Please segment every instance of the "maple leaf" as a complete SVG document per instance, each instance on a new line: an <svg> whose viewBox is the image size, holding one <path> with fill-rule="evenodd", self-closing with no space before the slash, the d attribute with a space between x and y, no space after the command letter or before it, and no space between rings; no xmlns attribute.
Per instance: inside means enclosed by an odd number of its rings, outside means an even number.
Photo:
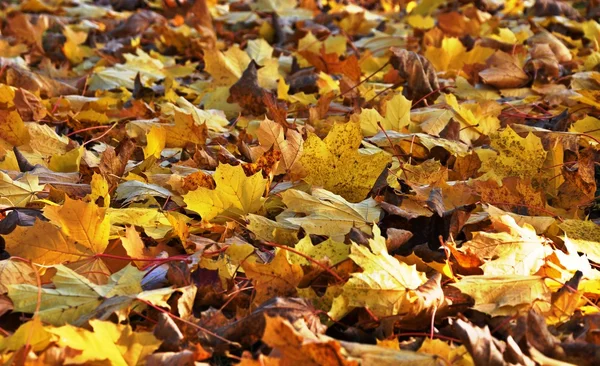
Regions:
<svg viewBox="0 0 600 366"><path fill-rule="evenodd" d="M265 362L278 362L282 364L302 364L311 365L334 364L353 366L363 364L421 365L437 365L436 356L397 349L390 349L373 345L368 345L357 343L340 341L322 334L316 334L309 330L304 319L293 324L281 317L273 317L267 316L263 340L267 344L274 349L273 354Z"/></svg>
<svg viewBox="0 0 600 366"><path fill-rule="evenodd" d="M249 260L253 260L250 256L254 253L255 248L249 244L240 243L240 244L231 245L227 248L222 256L215 260L211 260L204 257L199 264L201 268L218 271L221 282L225 289L227 286L227 282L233 278L242 264Z"/></svg>
<svg viewBox="0 0 600 366"><path fill-rule="evenodd" d="M451 107L455 117L458 121L460 125L460 130L459 134L460 138L463 142L468 143L479 139L481 135L488 135L497 131L500 126L500 122L497 116L500 112L499 108L493 108L498 105L492 102L491 107L486 111L482 109L482 103L464 104L459 105L454 94L447 94L445 98L447 103Z"/></svg>
<svg viewBox="0 0 600 366"><path fill-rule="evenodd" d="M252 280L255 290L254 303L258 305L274 297L281 296L293 296L299 283L302 278L303 274L302 268L297 264L290 264L286 250L278 249L275 254L274 258L271 262L264 264L250 262L248 261L242 262L242 266L248 278Z"/></svg>
<svg viewBox="0 0 600 366"><path fill-rule="evenodd" d="M125 236L120 238L122 246L126 251L129 256L133 258L139 258L146 259L154 257L149 249L145 245L140 237L138 233L133 226L128 226L126 230ZM147 263L143 261L133 261L139 269L143 268Z"/></svg>
<svg viewBox="0 0 600 366"><path fill-rule="evenodd" d="M144 273L131 266L127 266L120 271L110 276L108 283L104 285L97 285L66 267L62 265L55 266L57 272L53 278L55 289L41 289L42 295L38 315L45 322L56 325L77 323L78 319L87 315L100 305L103 301L114 296L125 295L133 295L142 292L140 283ZM9 286L8 295L13 302L16 311L34 313L38 304L38 287L30 284L14 284Z"/></svg>
<svg viewBox="0 0 600 366"><path fill-rule="evenodd" d="M105 215L105 209L99 207L95 204L71 199L67 197L64 206L46 207L43 214L52 221L48 222L37 220L32 227L18 227L10 234L5 236L6 248L14 255L28 258L37 263L49 264L56 264L68 261L77 261L83 257L92 256L99 253L103 253L107 246L110 227L109 219Z"/></svg>
<svg viewBox="0 0 600 366"><path fill-rule="evenodd" d="M36 274L34 268L30 265L21 261L8 259L0 261L0 294L6 293L8 289L7 285L16 284L36 284Z"/></svg>
<svg viewBox="0 0 600 366"><path fill-rule="evenodd" d="M335 123L326 138L322 140L314 134L310 134L304 144L304 151L300 160L308 175L303 179L312 185L319 186L343 197L351 202L357 202L363 200L372 188L376 180L391 160L390 156L382 151L373 152L361 151L358 148L361 143L362 137L359 124L350 122L345 124Z"/></svg>
<svg viewBox="0 0 600 366"><path fill-rule="evenodd" d="M250 214L246 216L249 223L246 228L258 237L259 240L270 241L286 245L292 245L298 242L297 226L286 222L280 222L274 221L259 215Z"/></svg>
<svg viewBox="0 0 600 366"><path fill-rule="evenodd" d="M90 325L93 331L68 325L60 327L46 329L50 333L58 336L58 345L81 351L79 354L70 356L64 361L77 364L103 361L107 361L114 365L133 365L142 363L146 357L153 353L163 343L150 332L133 331L130 325L115 324L109 321L91 320Z"/></svg>
<svg viewBox="0 0 600 366"><path fill-rule="evenodd" d="M599 246L600 236L600 227L596 224L590 221L576 220L565 220L558 225L562 229L570 243L570 248L575 251L585 253L593 262L600 263L600 250Z"/></svg>
<svg viewBox="0 0 600 366"><path fill-rule="evenodd" d="M112 208L108 208L106 214L110 221L111 225L110 232L112 237L117 236L121 233L124 233L124 228L131 225L143 228L145 233L152 238L159 239L164 237L169 231L173 230L173 225L165 214L155 209L149 208L128 207L123 209ZM190 221L185 218L184 222Z"/></svg>
<svg viewBox="0 0 600 366"><path fill-rule="evenodd" d="M23 207L36 198L36 193L43 191L45 185L40 185L38 176L26 174L18 180L14 180L9 176L3 172L0 172L0 189L3 192L0 198L0 203L10 205L8 206Z"/></svg>
<svg viewBox="0 0 600 366"><path fill-rule="evenodd" d="M83 44L87 38L87 32L78 32L73 30L72 27L63 27L63 34L66 39L66 41L63 46L63 51L68 60L75 64L81 63L84 59L93 55L93 50Z"/></svg>
<svg viewBox="0 0 600 366"><path fill-rule="evenodd" d="M184 196L184 200L190 210L194 211L201 215L202 219L208 221L213 219L226 211L234 215L242 215L256 212L262 205L264 199L262 197L266 187L267 180L263 178L261 171L247 178L241 166L233 166L225 164L220 164L217 168L213 177L216 183L216 189L212 190L202 187L188 193Z"/></svg>
<svg viewBox="0 0 600 366"><path fill-rule="evenodd" d="M58 172L78 172L83 155L84 155L85 150L82 145L81 147L73 149L63 154L56 154L52 156L48 164L48 168L53 171Z"/></svg>
<svg viewBox="0 0 600 366"><path fill-rule="evenodd" d="M302 177L304 173L300 160L303 152L303 140L301 134L295 130L289 129L284 133L284 128L280 125L268 119L261 121L259 128L255 131L261 146L256 148L264 153L273 147L282 153L281 158L281 162L274 174L281 174L288 173L291 179Z"/></svg>
<svg viewBox="0 0 600 366"><path fill-rule="evenodd" d="M34 352L37 352L46 349L52 342L56 341L57 336L49 332L47 326L46 328L38 316L33 318L33 319L20 325L18 329L10 336L5 338L0 338L0 352L6 354L6 352L15 352L22 348L25 344L29 344Z"/></svg>
<svg viewBox="0 0 600 366"><path fill-rule="evenodd" d="M174 114L173 124L163 125L166 132L165 143L167 147L183 147L188 143L200 145L204 145L206 143L207 133L207 127L206 123L198 124L191 114L180 112L176 110Z"/></svg>
<svg viewBox="0 0 600 366"><path fill-rule="evenodd" d="M384 118L375 109L363 109L360 114L353 116L360 124L363 135L368 137L376 134L381 130L381 126L385 130L392 130L400 132L410 124L410 116L411 102L406 99L402 94L398 94L384 104Z"/></svg>
<svg viewBox="0 0 600 366"><path fill-rule="evenodd" d="M444 38L441 43L441 47L428 47L425 52L425 56L433 65L437 71L444 71L448 75L453 75L459 72L465 64L483 63L494 53L493 49L475 46L472 50L467 52L466 48L458 38Z"/></svg>
<svg viewBox="0 0 600 366"><path fill-rule="evenodd" d="M482 268L485 275L504 275L513 274L526 276L535 274L543 265L546 257L552 253L551 247L547 246L544 239L538 236L534 228L526 223L521 227L515 223L513 216L503 215L498 217L491 215L492 225L499 233L479 232L474 233L473 238L463 244L462 249L470 250L486 261Z"/></svg>
<svg viewBox="0 0 600 366"><path fill-rule="evenodd" d="M161 127L157 126L153 126L147 134L146 137L147 144L144 150L144 157L146 158L150 157L159 158L163 149L165 148L166 142L166 137L167 133L165 129Z"/></svg>
<svg viewBox="0 0 600 366"><path fill-rule="evenodd" d="M494 150L486 149L478 149L476 151L482 163L480 172L492 172L499 177L504 177L515 176L525 178L530 178L538 176L541 172L547 153L544 149L540 138L529 132L525 138L520 137L512 128L508 127L501 132L492 135L491 146Z"/></svg>
<svg viewBox="0 0 600 366"><path fill-rule="evenodd" d="M551 292L544 282L543 277L534 276L506 275L504 276L468 276L451 285L457 288L462 292L472 297L475 301L474 309L494 316L513 315L520 312L528 311L536 301L550 301L550 296Z"/></svg>
<svg viewBox="0 0 600 366"><path fill-rule="evenodd" d="M309 236L306 236L297 243L294 248L298 251L318 261L324 260L328 260L331 265L335 265L348 258L350 246L343 243L334 241L331 238L316 245L313 245ZM312 263L306 258L294 253L289 253L289 259L291 263L306 266L308 266Z"/></svg>
<svg viewBox="0 0 600 366"><path fill-rule="evenodd" d="M240 79L250 63L252 59L247 53L243 51L236 45L223 52L219 51L206 53L204 57L206 71L211 75L217 84L230 87ZM279 78L278 63L274 58L263 62L264 67L257 71L258 84L263 88L270 89L276 88L276 83Z"/></svg>
<svg viewBox="0 0 600 366"><path fill-rule="evenodd" d="M30 138L29 132L19 114L16 110L1 109L0 112L0 117L3 122L0 126L0 138L14 146L20 146L29 142Z"/></svg>
<svg viewBox="0 0 600 366"><path fill-rule="evenodd" d="M283 214L277 220L300 226L309 234L326 235L335 240L342 240L343 236L355 227L367 233L371 232L369 223L377 221L381 213L374 200L370 198L358 203L350 203L341 197L323 189L315 188L310 194L300 191L291 189L282 193L282 199L289 212L305 214L302 218Z"/></svg>
<svg viewBox="0 0 600 366"><path fill-rule="evenodd" d="M341 295L335 298L329 314L333 319L340 319L354 307L367 307L377 316L390 316L409 312L415 300L415 290L426 282L425 276L416 270L415 266L410 266L397 260L388 254L385 240L380 234L379 227L373 226L374 238L369 240L370 250L363 246L352 243L349 257L364 270L360 273L353 273L351 277L343 287Z"/></svg>
<svg viewBox="0 0 600 366"><path fill-rule="evenodd" d="M600 140L600 129L597 128L600 124L600 120L591 116L588 116L584 118L576 121L569 129L570 132L575 132L585 134L591 136L597 140L591 140L589 144L596 145L600 144L597 141Z"/></svg>

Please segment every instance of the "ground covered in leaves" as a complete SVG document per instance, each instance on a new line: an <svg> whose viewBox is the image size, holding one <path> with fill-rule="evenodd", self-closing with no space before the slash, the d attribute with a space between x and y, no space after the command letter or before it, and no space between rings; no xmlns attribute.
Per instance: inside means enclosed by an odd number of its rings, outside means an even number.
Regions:
<svg viewBox="0 0 600 366"><path fill-rule="evenodd" d="M1 2L0 77L0 361L4 364L135 364L352 365L406 365L600 364L600 213L597 188L600 172L600 5L598 1L516 0L443 0L342 2L306 0L207 1L187 2L139 0L27 0Z"/></svg>

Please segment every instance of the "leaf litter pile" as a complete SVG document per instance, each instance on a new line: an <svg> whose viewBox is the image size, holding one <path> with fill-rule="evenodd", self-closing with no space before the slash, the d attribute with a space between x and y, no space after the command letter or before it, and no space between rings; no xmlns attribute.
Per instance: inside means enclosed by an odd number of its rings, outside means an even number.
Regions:
<svg viewBox="0 0 600 366"><path fill-rule="evenodd" d="M339 2L307 0L208 1L108 0L25 0L2 2L0 60L0 361L4 364L100 364L387 365L600 364L600 204L597 187L600 174L600 3L596 1L512 0L448 1L444 0Z"/></svg>

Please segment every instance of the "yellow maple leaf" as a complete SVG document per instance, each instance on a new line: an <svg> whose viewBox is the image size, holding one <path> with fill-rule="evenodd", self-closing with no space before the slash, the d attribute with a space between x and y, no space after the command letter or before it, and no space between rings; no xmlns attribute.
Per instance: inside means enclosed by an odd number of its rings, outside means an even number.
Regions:
<svg viewBox="0 0 600 366"><path fill-rule="evenodd" d="M446 76L450 76L458 74L465 64L469 64L482 63L494 53L494 49L476 46L472 50L467 52L466 48L458 38L444 38L440 47L431 46L426 48L425 56L433 65L438 72L445 72Z"/></svg>
<svg viewBox="0 0 600 366"><path fill-rule="evenodd" d="M360 151L359 149L362 139L359 123L336 123L327 136L322 140L312 132L304 143L304 151L301 160L307 174L304 180L313 185L322 187L336 194L340 195L351 202L359 202L365 198L386 166L391 160L391 156L385 152Z"/></svg>
<svg viewBox="0 0 600 366"><path fill-rule="evenodd" d="M34 268L27 263L9 258L5 260L0 261L0 294L6 293L8 289L7 285L16 284L36 284L36 276Z"/></svg>
<svg viewBox="0 0 600 366"><path fill-rule="evenodd" d="M216 189L212 190L202 187L188 193L184 197L184 201L187 205L187 208L200 214L203 220L208 221L227 211L229 213L235 215L244 215L249 213L253 213L260 209L264 200L262 197L266 188L267 180L263 178L261 171L247 178L241 165L233 166L226 164L220 164L217 168L213 177L216 183Z"/></svg>
<svg viewBox="0 0 600 366"><path fill-rule="evenodd" d="M217 259L203 258L199 264L200 269L201 268L212 270L217 270L219 274L223 288L227 288L229 284L227 283L235 277L242 263L249 261L254 261L256 256L252 256L256 248L246 243L237 243L229 246L221 256Z"/></svg>
<svg viewBox="0 0 600 366"><path fill-rule="evenodd" d="M473 359L464 345L459 346L451 345L441 340L437 339L426 338L417 352L420 353L424 353L438 356L443 359L449 361L451 365L458 366L470 366L474 365Z"/></svg>
<svg viewBox="0 0 600 366"><path fill-rule="evenodd" d="M165 129L160 126L154 125L146 135L147 146L143 148L144 156L147 160L148 157L160 158L161 152L165 148L166 142L166 133Z"/></svg>
<svg viewBox="0 0 600 366"><path fill-rule="evenodd" d="M395 315L409 311L415 300L415 290L427 281L425 275L417 271L415 266L410 266L399 261L388 253L385 239L381 235L378 226L373 226L374 238L369 240L370 249L352 242L350 258L364 270L359 273L354 273L342 289L342 294L335 298L329 314L333 319L340 319L355 307L367 307L378 317Z"/></svg>
<svg viewBox="0 0 600 366"><path fill-rule="evenodd" d="M510 316L528 311L536 301L550 301L551 290L546 286L543 278L539 276L507 275L503 276L466 276L459 281L450 285L457 288L462 292L472 297L475 301L474 309L494 316Z"/></svg>
<svg viewBox="0 0 600 366"><path fill-rule="evenodd" d="M32 351L37 352L46 349L52 342L56 341L56 336L47 331L47 329L42 322L39 317L34 317L33 319L23 324L10 336L4 339L0 338L0 354L4 354L8 352L15 352L22 348L27 344L30 346Z"/></svg>
<svg viewBox="0 0 600 366"><path fill-rule="evenodd" d="M522 227L516 224L515 219L510 215L490 216L493 226L499 232L475 232L472 239L464 243L461 248L476 253L478 257L486 261L482 268L485 275L504 275L513 274L526 276L535 274L544 265L546 257L552 254L552 250L543 238L538 236L535 230L531 225L524 223Z"/></svg>
<svg viewBox="0 0 600 366"><path fill-rule="evenodd" d="M132 266L127 266L120 271L110 276L108 283L104 285L96 285L83 276L62 265L55 266L57 272L53 278L54 288L41 288L41 298L38 315L42 321L55 325L70 324L76 323L79 318L85 316L94 311L104 300L114 296L135 295L142 292L140 283L145 273ZM38 294L40 290L37 286L28 284L9 285L8 294L14 305L15 311L33 313L38 305Z"/></svg>
<svg viewBox="0 0 600 366"><path fill-rule="evenodd" d="M497 177L501 178L513 176L524 178L533 178L539 176L541 173L547 153L544 149L540 138L529 132L525 138L521 138L513 129L507 126L504 130L491 136L491 146L493 150L487 149L478 149L476 151L482 163L480 172L493 172ZM487 179L485 175L480 179Z"/></svg>
<svg viewBox="0 0 600 366"><path fill-rule="evenodd" d="M54 224L60 227L62 232L77 242L78 245L83 245L97 253L102 253L108 242L109 221L105 216L105 210L92 203L87 203L66 197L65 203L61 206L47 206L44 210L44 216L48 218Z"/></svg>
<svg viewBox="0 0 600 366"><path fill-rule="evenodd" d="M278 296L286 297L295 295L297 287L303 275L303 271L300 265L296 264L291 264L288 258L287 251L281 249L277 249L274 260L266 264L263 264L246 261L242 262L242 266L248 278L253 281L255 292L254 303L260 305L265 301Z"/></svg>
<svg viewBox="0 0 600 366"><path fill-rule="evenodd" d="M98 253L103 253L107 246L110 226L109 218L105 216L105 209L99 207L94 203L86 203L82 201L73 200L67 197L64 205L55 207L47 206L44 211L44 215L49 218L51 222L37 220L33 226L29 227L18 226L13 232L5 236L7 250L14 255L30 259L35 262L42 263L47 265L79 260L83 257L92 256Z"/></svg>
<svg viewBox="0 0 600 366"><path fill-rule="evenodd" d="M383 107L383 116L374 109L363 109L360 114L353 116L353 119L360 123L361 128L363 135L369 137L374 135L381 131L380 125L386 131L391 130L400 132L410 124L410 117L411 101L407 100L402 94L396 94L394 97L386 102Z"/></svg>
<svg viewBox="0 0 600 366"><path fill-rule="evenodd" d="M462 141L468 144L478 139L482 135L488 135L497 131L500 126L500 122L498 118L501 108L497 103L490 101L486 104L482 103L463 103L459 105L455 95L446 93L445 97L446 103L452 108L455 118L460 123L460 129L459 136ZM484 110L483 106L487 107Z"/></svg>
<svg viewBox="0 0 600 366"><path fill-rule="evenodd" d="M81 147L73 149L63 154L56 154L52 156L48 165L49 169L56 172L78 172L81 160L85 152L85 149L82 145Z"/></svg>
<svg viewBox="0 0 600 366"><path fill-rule="evenodd" d="M63 28L63 35L65 36L66 40L62 48L65 55L70 62L74 64L78 64L82 62L85 58L92 56L94 53L90 47L83 45L86 40L88 36L88 32L79 32L75 31L68 26Z"/></svg>
<svg viewBox="0 0 600 366"><path fill-rule="evenodd" d="M298 92L294 94L290 95L289 92L290 86L286 84L285 80L283 78L279 78L277 85L277 95L278 99L280 99L294 103L299 103L303 105L317 104L317 99L315 94L307 94L303 92Z"/></svg>
<svg viewBox="0 0 600 366"><path fill-rule="evenodd" d="M20 146L29 142L30 138L29 132L19 114L16 110L10 110L4 109L0 111L0 119L3 123L0 123L0 139L4 140L13 146Z"/></svg>
<svg viewBox="0 0 600 366"><path fill-rule="evenodd" d="M136 230L134 226L127 226L125 236L120 237L121 243L123 247L127 253L127 255L133 258L151 258L154 256L150 255L150 251L144 244L139 234ZM135 265L139 268L143 268L148 262L142 261L134 261Z"/></svg>
<svg viewBox="0 0 600 366"><path fill-rule="evenodd" d="M112 365L135 365L143 363L144 359L158 348L162 342L155 337L151 332L133 331L130 325L113 323L109 321L95 320L90 320L90 325L93 331L68 325L57 327L47 327L45 331L57 336L59 346L79 351L67 356L65 362L75 364L98 363L106 360Z"/></svg>
<svg viewBox="0 0 600 366"><path fill-rule="evenodd" d="M213 52L207 52L204 57L205 65L205 70L212 76L215 83L220 86L230 86L238 81L252 60L250 56L239 48L240 47L236 45L223 52L219 51ZM280 77L278 69L278 59L263 59L264 66L257 71L258 84L262 87L268 89L275 89L277 86L277 81Z"/></svg>
<svg viewBox="0 0 600 366"><path fill-rule="evenodd" d="M44 185L39 185L39 180L38 176L27 174L14 181L8 174L0 171L0 190L2 193L0 197L0 204L18 207L24 207L36 197L36 193L40 192L44 189Z"/></svg>
<svg viewBox="0 0 600 366"><path fill-rule="evenodd" d="M108 183L102 174L94 173L92 179L90 183L91 193L85 197L87 201L97 203L101 207L108 207L110 203L110 198L109 187Z"/></svg>
<svg viewBox="0 0 600 366"><path fill-rule="evenodd" d="M414 14L407 17L407 23L413 28L425 30L433 28L435 25L435 20L433 17L429 16L425 16L418 14Z"/></svg>
<svg viewBox="0 0 600 366"><path fill-rule="evenodd" d="M62 154L66 153L66 150L69 143L69 138L63 135L59 136L55 131L55 130L47 125L34 123L25 123L31 137L29 145L33 150L45 157L55 154Z"/></svg>
<svg viewBox="0 0 600 366"><path fill-rule="evenodd" d="M561 222L558 226L563 230L569 241L569 247L575 252L581 252L586 254L589 259L596 263L600 263L600 226L591 221L568 219Z"/></svg>
<svg viewBox="0 0 600 366"><path fill-rule="evenodd" d="M318 261L329 260L331 265L335 265L348 258L350 246L342 242L335 241L330 238L322 242L317 245L313 245L309 236L306 236L296 244L294 249ZM306 258L294 253L289 253L289 258L291 263L306 266L311 265L311 262Z"/></svg>
<svg viewBox="0 0 600 366"><path fill-rule="evenodd" d="M74 117L76 120L83 122L97 125L101 125L108 124L110 120L106 113L102 113L97 111L93 109L88 109L77 112Z"/></svg>
<svg viewBox="0 0 600 366"><path fill-rule="evenodd" d="M265 39L259 38L260 39L249 40L247 43L246 52L250 57L251 59L255 60L257 64L263 66L266 62L272 58L273 48Z"/></svg>
<svg viewBox="0 0 600 366"><path fill-rule="evenodd" d="M107 215L111 224L111 238L115 238L124 235L124 227L131 225L143 228L147 235L155 239L163 239L167 233L173 229L173 227L164 213L153 208L128 207L123 209L111 208L107 208ZM188 218L187 221L192 220Z"/></svg>
<svg viewBox="0 0 600 366"><path fill-rule="evenodd" d="M263 216L252 214L248 214L246 218L248 222L247 229L251 231L259 240L270 241L291 246L298 242L298 226L284 222L273 221Z"/></svg>
<svg viewBox="0 0 600 366"><path fill-rule="evenodd" d="M326 40L320 41L312 32L308 32L303 38L299 39L297 51L310 51L317 54L320 54L322 48L324 48L326 53L334 53L340 56L346 54L347 41L345 36L341 35L331 35L324 39Z"/></svg>
<svg viewBox="0 0 600 366"><path fill-rule="evenodd" d="M588 116L584 118L579 120L578 120L569 128L569 132L574 132L578 133L585 134L593 138L589 138L589 143L593 145L598 145L600 144L596 141L600 141L600 120L592 116Z"/></svg>
<svg viewBox="0 0 600 366"><path fill-rule="evenodd" d="M343 237L354 227L367 233L371 233L370 223L380 220L381 211L374 199L370 198L358 203L350 203L340 196L323 189L312 189L312 195L298 190L290 189L282 193L282 199L287 208L278 221L300 226L309 234L323 235L330 236L333 240L344 241ZM298 213L302 215L297 217L289 213Z"/></svg>
<svg viewBox="0 0 600 366"><path fill-rule="evenodd" d="M190 113L189 114L175 110L173 120L173 124L168 124L162 125L166 132L165 143L166 147L185 147L185 145L189 143L197 145L204 145L208 134L206 123L198 124Z"/></svg>

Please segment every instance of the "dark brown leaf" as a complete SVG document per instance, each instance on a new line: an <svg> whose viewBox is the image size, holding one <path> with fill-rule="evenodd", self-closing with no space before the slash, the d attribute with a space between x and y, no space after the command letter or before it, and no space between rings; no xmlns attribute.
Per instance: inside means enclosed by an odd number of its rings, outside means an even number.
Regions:
<svg viewBox="0 0 600 366"><path fill-rule="evenodd" d="M407 99L417 100L427 96L427 100L434 100L439 94L439 83L437 78L436 71L429 61L424 57L414 52L392 47L390 50L392 54L390 61L392 65L402 79L406 80L407 86Z"/></svg>

